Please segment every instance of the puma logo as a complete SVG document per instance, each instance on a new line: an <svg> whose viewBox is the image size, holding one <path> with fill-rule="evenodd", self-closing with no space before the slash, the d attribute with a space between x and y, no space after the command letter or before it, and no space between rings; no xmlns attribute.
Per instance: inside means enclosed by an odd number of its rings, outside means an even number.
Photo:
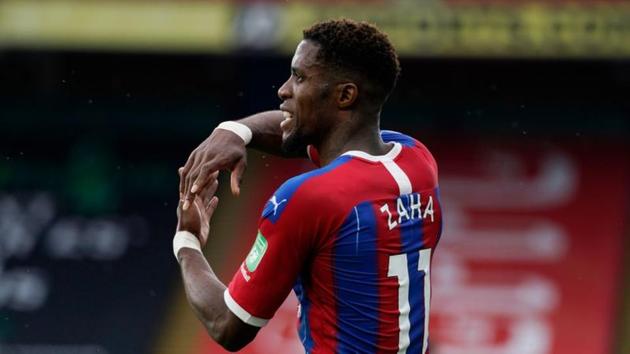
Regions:
<svg viewBox="0 0 630 354"><path fill-rule="evenodd" d="M279 202L277 202L277 199L275 195L269 200L274 206L274 210L273 214L276 215L278 207L283 203L288 201L286 200L288 199L283 199Z"/></svg>

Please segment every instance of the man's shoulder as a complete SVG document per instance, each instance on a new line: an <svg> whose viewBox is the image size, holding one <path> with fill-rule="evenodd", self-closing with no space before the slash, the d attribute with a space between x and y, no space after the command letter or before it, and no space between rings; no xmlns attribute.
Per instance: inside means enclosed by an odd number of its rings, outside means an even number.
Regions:
<svg viewBox="0 0 630 354"><path fill-rule="evenodd" d="M274 193L265 206L263 213L263 217L269 218L274 222L284 212L285 208L289 208L293 210L300 209L307 213L315 213L319 205L330 200L332 194L328 192L328 187L339 183L343 183L344 179L339 177L343 172L342 167L352 159L346 156L342 156L337 159L326 166L294 176L283 183Z"/></svg>
<svg viewBox="0 0 630 354"><path fill-rule="evenodd" d="M389 130L381 130L380 135L384 142L397 142L403 145L403 146L414 147L422 145L418 140L410 136L397 131Z"/></svg>
<svg viewBox="0 0 630 354"><path fill-rule="evenodd" d="M414 151L412 155L420 157L420 162L429 164L437 173L437 164L433 155L429 149L423 143L416 139L408 135L399 132L388 130L381 130L381 138L386 142L395 142L399 143L408 150Z"/></svg>

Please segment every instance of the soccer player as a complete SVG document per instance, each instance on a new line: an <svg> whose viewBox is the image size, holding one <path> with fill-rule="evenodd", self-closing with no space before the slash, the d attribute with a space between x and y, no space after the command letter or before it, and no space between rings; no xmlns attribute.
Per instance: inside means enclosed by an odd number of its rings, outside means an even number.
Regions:
<svg viewBox="0 0 630 354"><path fill-rule="evenodd" d="M396 52L386 36L374 26L349 20L336 20L318 23L307 29L293 56L290 77L277 92L282 102L279 111L263 112L236 122L223 122L191 155L181 170L179 221L173 249L180 265L188 301L211 336L228 350L238 350L252 340L260 327L264 326L293 288L299 300L299 336L307 353L428 353L431 257L440 237L442 221L439 199L436 162L425 146L409 136L379 129L380 111L396 82L400 71ZM246 146L252 147L287 156L307 155L321 167L288 180L272 194L262 213L252 249L226 288L216 276L200 251L208 237L208 222L218 202L215 196L217 170L232 170L231 188L238 195L239 182L246 165Z"/></svg>

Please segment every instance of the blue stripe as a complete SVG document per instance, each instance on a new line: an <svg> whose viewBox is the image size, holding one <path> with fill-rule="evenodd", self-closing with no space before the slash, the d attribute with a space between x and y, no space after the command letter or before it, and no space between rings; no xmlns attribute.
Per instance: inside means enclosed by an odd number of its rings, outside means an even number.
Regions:
<svg viewBox="0 0 630 354"><path fill-rule="evenodd" d="M300 312L298 332L299 337L305 349L305 353L311 352L313 347L313 340L311 336L311 332L309 324L309 317L310 303L307 298L305 290L302 284L301 278L298 278L294 287L294 291L300 303Z"/></svg>
<svg viewBox="0 0 630 354"><path fill-rule="evenodd" d="M378 280L376 220L371 202L366 202L356 206L352 210L343 224L335 241L333 252L334 260L334 284L337 303L337 338L338 344L337 353L352 353L363 352L372 353L376 351L377 338L379 323L379 297Z"/></svg>
<svg viewBox="0 0 630 354"><path fill-rule="evenodd" d="M274 223L279 219L285 208L290 202L292 196L302 184L312 178L331 171L336 168L342 165L352 158L349 156L341 156L336 159L324 167L296 176L288 180L281 186L278 189L266 204L262 213L262 217L267 219ZM275 196L275 201L271 201Z"/></svg>
<svg viewBox="0 0 630 354"><path fill-rule="evenodd" d="M424 306L424 272L418 272L419 258L419 251L423 246L423 223L421 218L416 213L413 218L407 219L403 217L401 221L400 227L402 251L407 254L408 266L408 272L410 280L409 294L410 312L410 329L409 333L410 337L410 344L406 353L422 353L425 311ZM414 203L417 204L421 197L419 193L413 193L400 197L405 208L411 217L411 209L412 197Z"/></svg>
<svg viewBox="0 0 630 354"><path fill-rule="evenodd" d="M380 134L383 141L386 142L390 142L392 141L400 143L405 146L415 146L417 141L411 137L406 135L395 131L387 130L381 130Z"/></svg>

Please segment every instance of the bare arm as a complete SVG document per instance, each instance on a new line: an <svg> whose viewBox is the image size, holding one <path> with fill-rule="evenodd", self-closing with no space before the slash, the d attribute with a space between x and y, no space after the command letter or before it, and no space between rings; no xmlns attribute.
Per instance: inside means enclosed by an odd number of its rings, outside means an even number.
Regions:
<svg viewBox="0 0 630 354"><path fill-rule="evenodd" d="M178 222L177 231L187 231L193 234L199 241L199 249L190 248L186 246L177 250L177 259L179 263L188 301L196 316L202 323L211 337L227 350L234 351L241 349L255 337L260 328L246 324L230 311L224 301L223 294L226 287L217 277L200 250L206 244L209 233L209 221L218 204L218 198L213 196L217 188L217 181L202 191L196 196L188 210L183 210L181 201L178 210Z"/></svg>
<svg viewBox="0 0 630 354"><path fill-rule="evenodd" d="M239 120L237 122L244 124L252 130L252 140L248 147L278 156L289 157L281 150L282 132L280 128L280 123L284 119L283 116L282 111L277 110L275 111L267 111L258 113Z"/></svg>
<svg viewBox="0 0 630 354"><path fill-rule="evenodd" d="M224 301L223 296L226 286L218 279L203 255L198 251L188 248L182 248L178 253L178 258L188 301L197 317L205 327L207 332L213 339L227 350L232 351L237 351L253 340L259 329L243 322L228 309Z"/></svg>
<svg viewBox="0 0 630 354"><path fill-rule="evenodd" d="M240 182L247 165L247 150L243 140L233 132L221 129L217 129L198 146L190 155L185 165L179 169L180 179L179 191L181 199L189 200L184 206L186 210L195 193L214 181L210 178L217 170L231 170L231 190L234 195L238 195L240 191ZM279 156L290 157L297 157L284 155L281 148L282 134L279 123L284 119L281 110L261 112L244 118L238 121L252 130L252 138L249 147ZM306 150L301 157L306 157Z"/></svg>

